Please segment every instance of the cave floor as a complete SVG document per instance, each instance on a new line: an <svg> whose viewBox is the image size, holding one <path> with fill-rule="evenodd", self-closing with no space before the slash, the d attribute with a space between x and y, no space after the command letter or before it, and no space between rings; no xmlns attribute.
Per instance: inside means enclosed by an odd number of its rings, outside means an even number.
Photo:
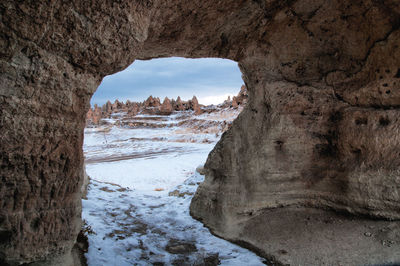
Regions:
<svg viewBox="0 0 400 266"><path fill-rule="evenodd" d="M358 217L346 214L342 214L320 209L315 209L299 207L287 207L278 209L265 210L241 224L237 224L236 228L240 231L240 241L243 245L256 248L259 253L268 259L269 264L284 265L400 265L400 222L369 219L365 217ZM231 241L239 241L232 237Z"/></svg>

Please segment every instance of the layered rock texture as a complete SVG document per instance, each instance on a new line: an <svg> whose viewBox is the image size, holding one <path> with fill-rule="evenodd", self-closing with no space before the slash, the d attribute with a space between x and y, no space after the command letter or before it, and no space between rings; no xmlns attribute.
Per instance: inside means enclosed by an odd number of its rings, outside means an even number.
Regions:
<svg viewBox="0 0 400 266"><path fill-rule="evenodd" d="M221 104L217 105L218 106L212 105L206 106L199 104L196 96L193 96L191 100L185 101L181 100L180 95L176 100L165 97L162 103L158 97L149 96L144 102L132 102L127 99L126 103L121 102L117 99L113 104L109 101L101 107L98 107L96 103L93 108L91 106L86 115L86 124L89 126L94 126L99 125L102 119L107 118L111 118L113 114L123 113L127 113L126 118L133 117L139 114L164 115L169 115L174 112L185 111L193 111L193 115L199 115L205 112L216 112L223 108L232 108L236 109L240 106L242 107L246 105L248 97L247 88L243 85L240 89L238 95L231 100L230 97Z"/></svg>
<svg viewBox="0 0 400 266"><path fill-rule="evenodd" d="M205 166L206 180L200 187L192 203L191 212L219 235L245 245L252 246L265 256L283 263L310 264L356 262L372 264L394 263L399 261L399 222L383 222L393 238L371 234L370 245L362 247L346 243L347 251L310 249L305 242L295 242L302 237L318 247L318 243L328 245L347 232L355 232L351 226L337 226L336 221L341 221L333 211L379 219L396 220L400 219L400 68L400 5L398 0L340 0L246 1L242 0L198 1L123 0L119 1L4 1L0 3L1 20L0 27L0 124L1 134L0 157L0 259L2 264L40 263L67 264L70 252L80 227L80 188L83 176L82 138L90 98L104 76L122 70L135 60L169 56L226 58L238 61L249 93L249 103L211 153ZM307 213L311 221L333 221L303 230L297 234L282 234L268 240L266 228L275 233L307 219ZM279 223L279 217L289 219L284 223ZM382 245L381 241L391 241L389 246Z"/></svg>
<svg viewBox="0 0 400 266"><path fill-rule="evenodd" d="M178 96L177 100L172 99L171 101L167 96L162 103L158 97L149 96L144 102L132 102L128 100L126 103L115 100L114 105L109 101L100 108L95 104L93 108L90 108L86 115L87 125L97 125L100 123L100 119L105 118L110 118L113 114L121 112L127 112L128 116L134 117L138 114L168 115L175 111L194 111L194 115L199 115L205 111L201 108L205 106L199 104L195 95L191 100L186 101L182 101L180 97ZM221 107L232 107L236 108L240 105L245 105L246 101L246 90L245 86L242 86L237 98L242 100L238 102L236 101L226 100ZM205 108L209 110L211 108Z"/></svg>

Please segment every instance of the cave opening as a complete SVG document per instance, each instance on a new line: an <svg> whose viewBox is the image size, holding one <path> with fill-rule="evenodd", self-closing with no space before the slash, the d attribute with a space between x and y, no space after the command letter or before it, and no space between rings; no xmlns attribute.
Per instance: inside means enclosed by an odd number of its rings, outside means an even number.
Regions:
<svg viewBox="0 0 400 266"><path fill-rule="evenodd" d="M125 70L105 78L91 100L92 107L88 113L83 147L87 174L90 178L88 189L84 197L82 216L84 223L83 230L89 241L87 257L89 265L128 265L133 263L202 264L209 262L216 264L220 262L233 263L245 263L249 260L259 265L260 259L255 254L214 236L199 222L190 217L189 210L190 202L198 186L204 179L204 164L209 153L247 103L247 93L237 63L229 60L212 58L203 59L166 58L146 61L137 61Z"/></svg>
<svg viewBox="0 0 400 266"><path fill-rule="evenodd" d="M90 98L105 76L126 68L133 60L172 56L229 58L238 62L251 95L251 101L209 155L206 179L198 188L190 206L192 215L198 218L217 235L248 247L252 246L275 264L293 264L398 265L400 260L400 232L399 155L400 101L399 74L400 56L399 1L316 1L138 1L5 1L0 4L1 22L0 122L1 136L0 155L1 167L0 200L0 265L72 265L71 251L81 227L81 185L83 178L83 135ZM156 251L140 249L147 244L143 239L126 243L121 235L104 222L100 212L111 211L117 223L122 221L121 217L133 216L131 211L113 212L113 207L130 206L127 202L112 201L108 209L93 210L94 217L110 228L109 233L125 245L113 246L108 237L88 228L103 244L102 250L133 250L145 259ZM124 187L108 187L102 183L99 189L98 201L86 202L95 208L101 201L105 202L113 190L123 193ZM136 222L139 233L158 230ZM169 205L165 202L148 209L157 219L162 204ZM200 246L182 245L190 254ZM160 260L150 259L156 265L166 260L164 255ZM108 146L120 144L107 138ZM134 218L146 214L136 212ZM178 217L172 212L168 218Z"/></svg>

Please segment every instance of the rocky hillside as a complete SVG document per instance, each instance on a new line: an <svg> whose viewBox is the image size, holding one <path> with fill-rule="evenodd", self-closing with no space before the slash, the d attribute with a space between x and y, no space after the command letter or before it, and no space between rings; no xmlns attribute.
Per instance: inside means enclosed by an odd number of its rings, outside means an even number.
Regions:
<svg viewBox="0 0 400 266"><path fill-rule="evenodd" d="M232 108L236 109L240 106L244 106L247 102L248 96L247 90L245 85L243 85L240 90L237 96L235 96L231 99L230 97L221 104L214 106L215 105L205 106L200 104L195 96L190 100L184 101L178 96L176 100L165 97L163 102L157 97L149 96L148 99L143 102L132 102L128 100L124 103L119 101L117 98L114 103L108 102L100 107L95 103L94 108L90 108L87 114L87 126L96 126L100 124L107 124L107 118L115 117L115 114L123 113L124 120L140 115L169 115L174 112L183 111L193 111L195 115L199 115L205 112L210 113L219 111L224 108Z"/></svg>

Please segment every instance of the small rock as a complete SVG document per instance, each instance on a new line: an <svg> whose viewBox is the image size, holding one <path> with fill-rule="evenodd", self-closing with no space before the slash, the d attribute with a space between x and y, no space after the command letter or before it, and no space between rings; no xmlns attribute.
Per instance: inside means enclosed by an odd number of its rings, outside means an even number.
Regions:
<svg viewBox="0 0 400 266"><path fill-rule="evenodd" d="M178 197L179 195L179 191L177 190L175 190L168 193L169 196L173 196Z"/></svg>
<svg viewBox="0 0 400 266"><path fill-rule="evenodd" d="M288 252L286 250L282 249L278 251L278 253L284 255L288 254Z"/></svg>
<svg viewBox="0 0 400 266"><path fill-rule="evenodd" d="M194 194L190 192L181 192L177 190L175 190L168 193L169 196L181 197L181 198L186 196L184 195L188 195L190 196Z"/></svg>
<svg viewBox="0 0 400 266"><path fill-rule="evenodd" d="M195 244L188 242L184 242L180 240L175 239L171 239L165 247L166 251L172 254L186 254L191 253L197 251Z"/></svg>
<svg viewBox="0 0 400 266"><path fill-rule="evenodd" d="M215 266L220 264L219 253L214 253L216 254L207 254L208 256L204 258L204 265L209 266Z"/></svg>
<svg viewBox="0 0 400 266"><path fill-rule="evenodd" d="M196 169L197 172L201 175L205 175L205 170L204 166L198 166Z"/></svg>
<svg viewBox="0 0 400 266"><path fill-rule="evenodd" d="M371 237L372 235L373 234L369 232L365 232L364 235L368 237Z"/></svg>

